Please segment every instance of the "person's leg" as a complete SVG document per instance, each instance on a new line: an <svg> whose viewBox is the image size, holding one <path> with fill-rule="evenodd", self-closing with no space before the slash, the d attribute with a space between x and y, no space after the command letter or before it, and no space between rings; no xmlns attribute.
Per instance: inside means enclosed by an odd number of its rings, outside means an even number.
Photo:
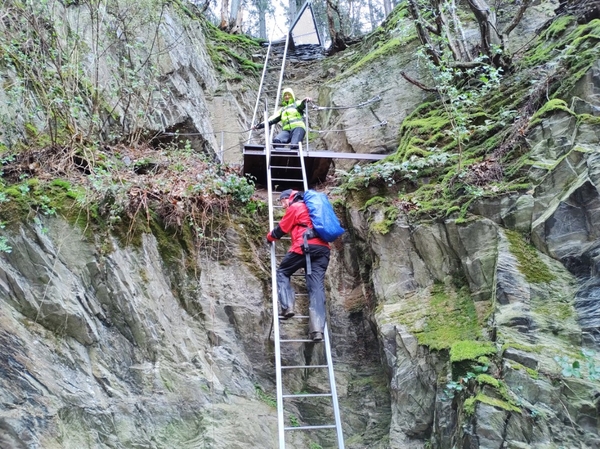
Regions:
<svg viewBox="0 0 600 449"><path fill-rule="evenodd" d="M294 315L295 294L290 282L290 276L298 270L306 266L305 256L296 253L288 252L282 260L276 272L277 288L279 302L282 308L282 314L287 317L290 317Z"/></svg>
<svg viewBox="0 0 600 449"><path fill-rule="evenodd" d="M292 145L297 144L302 141L305 135L305 129L301 127L295 127L291 132L290 142Z"/></svg>
<svg viewBox="0 0 600 449"><path fill-rule="evenodd" d="M330 257L330 250L326 247L318 245L310 245L311 265L311 274L306 276L306 281L309 299L309 333L313 338L315 332L323 333L326 315L325 306L325 291L324 280Z"/></svg>
<svg viewBox="0 0 600 449"><path fill-rule="evenodd" d="M291 134L290 131L282 131L273 139L273 143L280 143L285 144L289 143L291 138Z"/></svg>

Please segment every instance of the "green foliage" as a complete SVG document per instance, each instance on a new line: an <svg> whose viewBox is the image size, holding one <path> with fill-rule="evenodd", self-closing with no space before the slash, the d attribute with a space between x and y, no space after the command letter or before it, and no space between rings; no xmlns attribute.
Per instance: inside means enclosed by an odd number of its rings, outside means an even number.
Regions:
<svg viewBox="0 0 600 449"><path fill-rule="evenodd" d="M398 207L393 204L390 205L390 201L388 199L381 197L373 197L365 203L364 207L361 210L370 212L368 220L370 224L370 231L376 233L383 235L387 234L390 230L391 226L395 223L398 217L399 213ZM383 219L375 219L379 217L376 211L383 210Z"/></svg>
<svg viewBox="0 0 600 449"><path fill-rule="evenodd" d="M359 68L363 68L368 64L385 55L389 54L393 51L397 52L399 45L404 46L409 45L412 41L416 40L416 34L414 28L409 22L405 20L408 16L407 4L401 1L385 19L383 23L361 41L361 50L349 55L348 61L340 77L344 77L351 73L355 73ZM390 35L395 36L390 39Z"/></svg>
<svg viewBox="0 0 600 449"><path fill-rule="evenodd" d="M210 167L205 171L203 179L192 187L192 194L212 194L218 197L231 196L236 200L245 203L249 201L254 193L254 184L249 180L234 173L223 173L219 166L214 167Z"/></svg>
<svg viewBox="0 0 600 449"><path fill-rule="evenodd" d="M432 291L431 305L433 313L430 316L422 333L417 334L418 341L434 349L439 349L450 348L454 342L465 338L478 336L481 328L478 322L476 311L468 290L464 289L456 291L448 290L444 289L440 286L435 286Z"/></svg>
<svg viewBox="0 0 600 449"><path fill-rule="evenodd" d="M399 130L399 143L397 152L378 164L382 167L348 173L344 179L346 191L362 203L374 195L380 196L398 191L406 191L401 198L416 206L408 211L413 218L432 219L450 216L461 221L467 220L473 199L496 196L512 191L529 190L538 179L529 179L529 166L533 162L527 159L527 149L517 143L524 133L542 117L559 109L571 113L562 99L568 98L572 89L599 56L600 21L594 20L587 24L577 25L575 18L562 16L552 22L526 54L522 64L527 67L547 63L553 58L560 66L560 78L543 78L538 72L504 73L484 58L480 58L478 67L472 71L459 68L452 64L452 57L444 55L439 66L428 66L442 99L421 104L403 122ZM497 160L498 176L487 179L477 179L472 176L481 160ZM535 112L538 100L549 99L532 118L519 116L525 104ZM432 154L443 154L445 159L438 164L425 163L423 167L417 167L416 161L429 159ZM598 118L577 116L578 122L595 124ZM546 86L543 96L538 92L542 85Z"/></svg>
<svg viewBox="0 0 600 449"><path fill-rule="evenodd" d="M298 419L295 415L291 415L289 416L290 424L293 427L300 427L301 425Z"/></svg>
<svg viewBox="0 0 600 449"><path fill-rule="evenodd" d="M446 384L444 390L444 395L441 399L444 401L449 399L453 399L457 394L463 391L468 387L468 383L471 379L475 378L475 373L469 372L458 381L451 381Z"/></svg>
<svg viewBox="0 0 600 449"><path fill-rule="evenodd" d="M8 244L8 240L6 236L1 236L0 234L0 252L11 253L12 251L12 247ZM4 221L0 221L0 230L5 228L6 224ZM0 193L0 201L2 201L2 198Z"/></svg>
<svg viewBox="0 0 600 449"><path fill-rule="evenodd" d="M499 389L501 384L499 380L488 374L482 374L484 373L477 375L476 380L479 384L485 384L497 389Z"/></svg>
<svg viewBox="0 0 600 449"><path fill-rule="evenodd" d="M425 61L434 80L437 91L442 96L442 104L451 127L449 131L453 139L456 143L459 156L458 171L462 169L461 164L463 147L469 140L476 129L475 120L480 112L480 102L491 92L499 87L503 74L503 70L496 67L488 61L489 57L482 55L472 61L478 66L467 69L457 67L454 63L454 56L448 51L443 52L439 63L435 64L426 54L426 49L422 47L416 55ZM474 83L466 84L460 80L476 80Z"/></svg>
<svg viewBox="0 0 600 449"><path fill-rule="evenodd" d="M322 449L324 448L320 445L316 443L312 442L310 442L309 447L309 449Z"/></svg>
<svg viewBox="0 0 600 449"><path fill-rule="evenodd" d="M600 367L597 363L595 356L595 352L587 349L582 349L581 354L581 359L572 359L566 356L555 356L554 359L561 368L561 375L566 378L572 377L580 379L585 379L593 381L597 381L600 380Z"/></svg>
<svg viewBox="0 0 600 449"><path fill-rule="evenodd" d="M447 153L433 151L425 158L418 158L408 161L400 162L387 161L365 165L356 165L348 172L337 170L337 174L341 176L343 180L342 189L347 190L358 190L371 185L384 185L387 187L392 187L398 182L402 180L414 180L422 169L430 167L436 167L443 166L450 157Z"/></svg>
<svg viewBox="0 0 600 449"><path fill-rule="evenodd" d="M269 406L273 408L277 408L277 403L275 399L271 396L264 392L264 391L260 385L256 384L255 386L255 390L257 395L260 400Z"/></svg>
<svg viewBox="0 0 600 449"><path fill-rule="evenodd" d="M466 416L471 416L475 413L476 398L473 396L468 398L464 401L463 408L464 413L465 411Z"/></svg>

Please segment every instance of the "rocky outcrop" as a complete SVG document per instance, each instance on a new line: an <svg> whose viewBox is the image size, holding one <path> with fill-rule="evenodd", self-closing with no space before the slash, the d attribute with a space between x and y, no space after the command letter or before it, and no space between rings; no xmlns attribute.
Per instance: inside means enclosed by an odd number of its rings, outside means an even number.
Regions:
<svg viewBox="0 0 600 449"><path fill-rule="evenodd" d="M573 113L558 111L547 115L529 134L528 143L532 150L532 175L540 180L532 191L477 201L470 209L475 215L465 224L448 219L438 224L411 223L402 215L386 235L368 232L386 217L370 209L368 222L361 214L352 214L353 226L363 240L371 242L373 289L380 307L375 317L390 383L393 415L390 432L399 447L418 447L427 438L437 447L530 447L535 448L556 447L591 448L599 445L597 396L600 386L594 379L597 365L598 269L600 184L597 176L600 160L597 112L592 120L578 115L598 111L597 63L580 82L592 94L576 99ZM452 347L439 340L424 340L427 332L435 334L435 316L442 312L447 337L452 340L451 325L465 339L495 341L497 357L480 363L497 381L483 377L474 383L460 363L452 362ZM463 326L453 322L452 301L439 299L440 288L448 296L459 294L460 285L468 286L483 333L469 335ZM561 376L576 360L584 368L583 380ZM462 309L465 321L469 320L467 307ZM418 343L425 343L431 350L425 350ZM530 243L522 238L530 234Z"/></svg>
<svg viewBox="0 0 600 449"><path fill-rule="evenodd" d="M245 82L219 78L206 43L205 27L189 16L191 12L179 4L119 1L114 3L100 2L92 8L84 3L50 0L42 3L30 2L25 4L9 2L1 8L6 12L2 29L5 45L10 48L8 61L24 59L34 66L48 65L47 79L32 71L19 74L9 65L0 69L0 101L5 107L0 115L5 131L0 137L0 142L10 147L27 135L44 132L48 122L65 114L73 114L81 138L94 130L100 130L104 140L110 142L116 135L135 143L143 136L152 135L157 143L177 142L174 136L189 141L195 150L218 156L227 162L239 162L241 154L241 144L248 136L241 131L249 129L251 119L247 117L255 100L252 93L256 91L257 80L250 76ZM53 89L57 91L70 90L72 105L57 101L51 106ZM28 83L41 83L42 88L34 93L21 88ZM69 54L69 65L51 56L62 51ZM10 40L26 39L29 47L10 47ZM219 70L227 71L227 62L221 62ZM48 26L52 36L45 35L44 26Z"/></svg>

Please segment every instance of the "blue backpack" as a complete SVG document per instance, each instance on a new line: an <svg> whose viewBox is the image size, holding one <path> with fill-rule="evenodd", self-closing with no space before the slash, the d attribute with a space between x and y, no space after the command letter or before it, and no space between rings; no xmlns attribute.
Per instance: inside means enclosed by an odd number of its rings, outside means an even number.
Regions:
<svg viewBox="0 0 600 449"><path fill-rule="evenodd" d="M333 209L333 207L325 194L310 189L303 193L304 202L307 206L314 230L320 238L328 242L332 242L345 232L340 223Z"/></svg>

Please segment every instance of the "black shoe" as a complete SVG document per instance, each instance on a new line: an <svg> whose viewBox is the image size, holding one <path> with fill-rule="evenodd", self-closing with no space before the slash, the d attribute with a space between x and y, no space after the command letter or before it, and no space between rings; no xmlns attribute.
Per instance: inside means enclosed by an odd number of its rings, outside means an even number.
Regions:
<svg viewBox="0 0 600 449"><path fill-rule="evenodd" d="M282 319L286 320L289 318L293 317L295 314L293 307L288 309L286 308L282 308L280 313L279 314L279 318Z"/></svg>
<svg viewBox="0 0 600 449"><path fill-rule="evenodd" d="M293 307L292 307L288 309L285 309L285 314L284 312L285 319L292 318L295 314Z"/></svg>
<svg viewBox="0 0 600 449"><path fill-rule="evenodd" d="M321 332L313 332L312 334L311 332L311 337L314 342L319 342L323 340L323 333Z"/></svg>

